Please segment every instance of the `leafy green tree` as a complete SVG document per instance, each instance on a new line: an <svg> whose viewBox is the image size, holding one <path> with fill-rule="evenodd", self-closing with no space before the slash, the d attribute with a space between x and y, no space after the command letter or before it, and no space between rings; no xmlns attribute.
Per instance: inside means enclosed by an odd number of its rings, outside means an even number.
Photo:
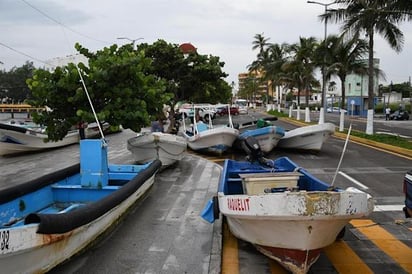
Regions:
<svg viewBox="0 0 412 274"><path fill-rule="evenodd" d="M220 61L218 57L210 55L203 55L193 52L185 56L178 45L169 43L163 40L159 40L151 45L145 44L140 44L138 48L144 50L146 56L152 59L151 73L165 80L166 84L166 91L174 95L170 100L168 105L173 106L180 101L187 101L197 103L201 103L206 102L211 103L226 102L231 99L231 87L224 79L228 75L222 71L225 63Z"/></svg>
<svg viewBox="0 0 412 274"><path fill-rule="evenodd" d="M4 71L0 71L0 99L7 98L12 102L17 103L22 102L29 97L30 91L26 84L26 79L32 77L33 70L35 69L32 62L26 62L23 66L19 67L14 67L8 72Z"/></svg>
<svg viewBox="0 0 412 274"><path fill-rule="evenodd" d="M402 31L398 28L397 24L402 21L411 19L411 12L412 8L411 1L399 0L367 0L363 1L353 0L339 0L334 1L344 7L336 9L329 9L326 13L320 16L325 20L331 19L337 22L343 22L342 29L344 34L357 35L361 33L365 33L369 39L368 46L368 98L368 115L367 134L373 134L373 120L374 96L374 50L375 32L383 36L383 37L395 51L400 52L402 48L404 37Z"/></svg>
<svg viewBox="0 0 412 274"><path fill-rule="evenodd" d="M409 82L402 82L404 83L393 84L389 86L391 90L391 91L395 91L401 93L403 98L411 98L412 92L412 88Z"/></svg>
<svg viewBox="0 0 412 274"><path fill-rule="evenodd" d="M31 104L35 106L47 106L52 111L45 111L34 116L35 122L46 126L47 133L50 140L61 140L73 126L83 122L94 122L94 116L83 86L82 81L86 87L99 121L105 121L114 127L121 126L139 132L143 126L147 126L155 115L162 111L164 103L170 100L171 94L166 93L164 81L152 74L148 73L151 69L151 59L146 57L143 51L135 51L131 44L119 48L116 44L93 53L76 43L76 50L88 58L88 65L80 63L77 68L75 64L71 63L63 67L58 67L52 72L41 69L35 71L33 77L26 81L32 92Z"/></svg>

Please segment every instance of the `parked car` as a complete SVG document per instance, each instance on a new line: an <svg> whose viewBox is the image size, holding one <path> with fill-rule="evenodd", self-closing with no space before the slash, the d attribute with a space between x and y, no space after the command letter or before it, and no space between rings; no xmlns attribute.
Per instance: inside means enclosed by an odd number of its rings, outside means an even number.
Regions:
<svg viewBox="0 0 412 274"><path fill-rule="evenodd" d="M228 107L226 106L224 107L219 107L217 108L217 112L220 116L227 115L228 113ZM238 115L240 114L239 109L239 108L235 106L231 106L230 109L230 114L233 115Z"/></svg>
<svg viewBox="0 0 412 274"><path fill-rule="evenodd" d="M194 116L194 110L191 108L190 108L183 107L178 110L179 119L186 118L184 119L189 118L193 118Z"/></svg>
<svg viewBox="0 0 412 274"><path fill-rule="evenodd" d="M220 106L216 108L216 114L220 116L226 115L224 114L226 113L227 115L227 107L224 106Z"/></svg>
<svg viewBox="0 0 412 274"><path fill-rule="evenodd" d="M403 183L403 191L405 195L405 206L403 209L406 218L408 218L412 217L412 170L409 170L405 175Z"/></svg>
<svg viewBox="0 0 412 274"><path fill-rule="evenodd" d="M337 112L335 113L340 113L340 111L341 109L339 107L335 107L331 108L333 107L329 107L326 109L328 113ZM344 109L342 109L343 112L345 113L348 112Z"/></svg>
<svg viewBox="0 0 412 274"><path fill-rule="evenodd" d="M214 110L207 108L201 108L200 107L199 112L200 117L202 117L204 121L209 121L209 118L214 119L216 115L216 112Z"/></svg>
<svg viewBox="0 0 412 274"><path fill-rule="evenodd" d="M400 110L396 110L394 113L390 114L389 119L392 120L409 120L409 115L408 111Z"/></svg>
<svg viewBox="0 0 412 274"><path fill-rule="evenodd" d="M248 114L248 107L246 106L239 106L239 113L242 114Z"/></svg>

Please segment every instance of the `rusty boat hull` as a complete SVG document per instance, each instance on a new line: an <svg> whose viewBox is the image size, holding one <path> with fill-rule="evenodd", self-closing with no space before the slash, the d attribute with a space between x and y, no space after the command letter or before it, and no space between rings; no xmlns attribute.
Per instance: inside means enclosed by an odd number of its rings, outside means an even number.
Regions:
<svg viewBox="0 0 412 274"><path fill-rule="evenodd" d="M277 261L288 270L294 273L306 273L312 264L318 259L321 249L333 243L350 220L367 216L373 211L373 199L369 194L353 187L345 189L335 188L313 176L306 170L298 166L286 156L270 161L271 167L256 163L226 160L220 180L217 196L211 201L202 213L202 217L209 221L219 217L218 212L226 218L229 228L233 235L252 244L265 255Z"/></svg>

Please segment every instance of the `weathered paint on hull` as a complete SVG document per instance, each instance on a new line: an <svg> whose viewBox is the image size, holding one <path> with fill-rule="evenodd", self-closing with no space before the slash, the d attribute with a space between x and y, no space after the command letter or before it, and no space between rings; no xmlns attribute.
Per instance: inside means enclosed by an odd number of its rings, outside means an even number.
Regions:
<svg viewBox="0 0 412 274"><path fill-rule="evenodd" d="M136 201L143 198L146 193L150 190L154 182L154 174L138 189L123 202L92 222L66 233L58 234L37 234L38 224L28 225L23 229L19 228L3 229L0 230L0 236L3 243L7 239L8 245L7 250L4 245L0 245L0 266L1 272L8 273L44 273L76 254L91 244L101 235L119 220Z"/></svg>
<svg viewBox="0 0 412 274"><path fill-rule="evenodd" d="M327 246L334 242L340 232L351 219L367 216L373 209L373 198L367 194L349 187L346 191L339 192L327 191L319 191L305 192L307 191L274 193L258 195L225 195L219 191L218 195L220 212L225 215L231 232L238 238L251 243L257 246L264 247L266 251L265 255L275 258L283 264L288 263L288 269L296 268L307 271L312 263L316 261L317 250ZM301 254L305 254L308 250L308 256L303 259ZM306 273L299 270L293 270L297 273ZM305 266L301 264L306 261ZM286 258L290 255L291 259Z"/></svg>
<svg viewBox="0 0 412 274"><path fill-rule="evenodd" d="M307 273L312 265L317 261L320 255L321 249L305 250L299 250L280 248L273 247L267 246L255 245L258 251L272 259L273 259L280 263L283 267L296 274Z"/></svg>
<svg viewBox="0 0 412 274"><path fill-rule="evenodd" d="M193 136L189 137L186 136L187 144L192 150L202 150L214 147L223 147L227 148L232 147L233 143L239 135L239 131L235 129L228 127L221 127L219 128L215 128L205 131Z"/></svg>
<svg viewBox="0 0 412 274"><path fill-rule="evenodd" d="M127 146L128 150L132 152L133 156L137 163L146 163L158 159L162 162L162 167L166 167L173 164L178 161L181 160L187 147L186 141L183 137L175 135L158 132L154 132L152 133L139 135L139 136L131 138L127 141Z"/></svg>

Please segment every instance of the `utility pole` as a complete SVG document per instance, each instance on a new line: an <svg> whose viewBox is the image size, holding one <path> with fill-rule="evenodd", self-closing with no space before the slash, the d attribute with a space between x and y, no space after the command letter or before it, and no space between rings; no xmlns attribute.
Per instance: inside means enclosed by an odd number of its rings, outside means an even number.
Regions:
<svg viewBox="0 0 412 274"><path fill-rule="evenodd" d="M321 108L322 106L325 111L327 106L326 101L326 74L325 70L326 62L326 54L324 54L323 62L322 67L322 89ZM327 7L331 5L336 3L336 1L329 3L323 3L315 1L307 1L307 3L312 4L317 4L323 6L324 6L324 11L326 15L327 12ZM326 51L327 44L326 46L327 32L327 18L325 18L324 29L324 41L325 49ZM322 120L324 120L324 117L322 117Z"/></svg>

